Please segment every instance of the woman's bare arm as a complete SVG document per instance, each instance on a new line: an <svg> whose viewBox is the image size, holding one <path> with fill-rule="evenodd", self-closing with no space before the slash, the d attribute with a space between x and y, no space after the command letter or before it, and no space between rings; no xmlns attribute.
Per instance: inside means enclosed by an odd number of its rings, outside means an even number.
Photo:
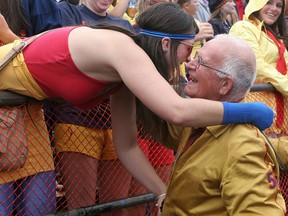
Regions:
<svg viewBox="0 0 288 216"><path fill-rule="evenodd" d="M129 172L147 188L157 196L166 192L166 186L164 182L160 179L147 159L139 147L137 143L137 132L135 112L135 98L133 94L124 86L117 94L111 96L111 111L112 117L113 139L114 144L119 158Z"/></svg>
<svg viewBox="0 0 288 216"><path fill-rule="evenodd" d="M5 19L1 13L0 15L0 41L5 44L10 43L17 39L19 39L19 37L13 33L11 29L9 27Z"/></svg>
<svg viewBox="0 0 288 216"><path fill-rule="evenodd" d="M202 127L212 125L218 125L224 123L251 123L256 125L262 130L270 126L273 120L273 111L263 104L257 106L253 105L225 104L225 116L223 103L219 102L201 99L193 99L181 98L164 78L160 74L147 54L129 37L121 33L109 30L96 30L83 27L72 31L69 37L69 47L73 61L81 71L98 80L109 82L118 82L123 81L132 93L137 97L153 112L165 120L176 125L195 127ZM85 36L86 40L79 43L79 40ZM91 44L96 47L91 50Z"/></svg>
<svg viewBox="0 0 288 216"><path fill-rule="evenodd" d="M128 4L129 0L122 0L118 1L114 8L110 10L107 11L108 14L115 17L122 18L126 11L128 7Z"/></svg>

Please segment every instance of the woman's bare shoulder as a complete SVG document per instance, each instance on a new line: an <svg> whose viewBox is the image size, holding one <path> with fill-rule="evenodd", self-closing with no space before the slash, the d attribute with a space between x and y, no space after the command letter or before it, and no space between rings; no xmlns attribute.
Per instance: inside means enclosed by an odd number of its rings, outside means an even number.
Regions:
<svg viewBox="0 0 288 216"><path fill-rule="evenodd" d="M111 42L111 43L121 40L125 41L126 40L131 42L132 41L133 41L129 36L125 34L114 30L106 29L95 29L90 27L82 26L84 27L79 27L72 30L70 34L69 38L73 39L75 38L79 43L79 39L83 41L81 42L87 41L87 42L91 41L98 43L102 43L103 41L107 42Z"/></svg>

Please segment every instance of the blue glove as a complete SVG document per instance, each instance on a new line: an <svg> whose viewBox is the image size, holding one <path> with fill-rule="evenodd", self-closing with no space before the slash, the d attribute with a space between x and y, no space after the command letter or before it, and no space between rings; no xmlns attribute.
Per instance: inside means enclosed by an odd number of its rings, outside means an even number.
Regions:
<svg viewBox="0 0 288 216"><path fill-rule="evenodd" d="M272 125L274 118L274 114L273 110L264 104L265 103L259 102L235 103L223 102L224 111L224 115L222 124L239 123L249 123L254 125L260 129L260 130L264 130Z"/></svg>

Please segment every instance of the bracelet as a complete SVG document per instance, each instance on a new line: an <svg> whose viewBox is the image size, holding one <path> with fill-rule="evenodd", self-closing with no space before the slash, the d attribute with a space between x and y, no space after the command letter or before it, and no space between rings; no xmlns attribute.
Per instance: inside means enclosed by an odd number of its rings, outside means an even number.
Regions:
<svg viewBox="0 0 288 216"><path fill-rule="evenodd" d="M154 206L158 207L160 212L162 213L165 200L165 198L164 198L161 203L159 207L158 203Z"/></svg>
<svg viewBox="0 0 288 216"><path fill-rule="evenodd" d="M165 194L167 193L162 193L164 194L160 194L160 195L156 197L155 201L156 201L160 198L167 195Z"/></svg>

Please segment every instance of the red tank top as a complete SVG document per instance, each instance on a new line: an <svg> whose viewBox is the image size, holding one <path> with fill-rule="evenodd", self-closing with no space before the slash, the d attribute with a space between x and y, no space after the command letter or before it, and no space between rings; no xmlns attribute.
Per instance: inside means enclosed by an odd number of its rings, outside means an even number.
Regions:
<svg viewBox="0 0 288 216"><path fill-rule="evenodd" d="M23 54L28 68L32 76L46 95L51 98L61 98L78 107L83 108L93 108L104 99L119 89L119 83L109 83L97 80L88 76L79 70L74 63L69 52L68 41L69 32L78 27L66 27L53 30L39 37L24 50Z"/></svg>

